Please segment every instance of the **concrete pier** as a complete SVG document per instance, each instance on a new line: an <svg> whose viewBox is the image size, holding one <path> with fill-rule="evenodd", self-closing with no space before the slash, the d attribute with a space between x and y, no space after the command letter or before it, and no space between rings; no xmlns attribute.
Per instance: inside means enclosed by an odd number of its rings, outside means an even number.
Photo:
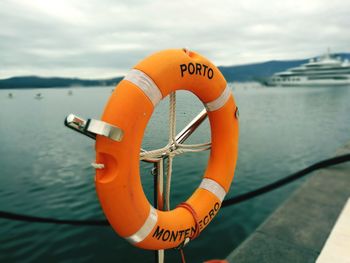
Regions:
<svg viewBox="0 0 350 263"><path fill-rule="evenodd" d="M286 263L290 262L297 263L314 263L318 258L337 220L347 201L350 197L350 162L337 165L314 172L307 181L292 194L290 198L275 211L256 231L227 257L228 261L234 263L276 263L280 262ZM338 151L337 155L348 153L350 152L350 143ZM341 243L349 242L348 247L350 251L350 237ZM350 252L349 253L349 261L333 261L336 262L350 262Z"/></svg>

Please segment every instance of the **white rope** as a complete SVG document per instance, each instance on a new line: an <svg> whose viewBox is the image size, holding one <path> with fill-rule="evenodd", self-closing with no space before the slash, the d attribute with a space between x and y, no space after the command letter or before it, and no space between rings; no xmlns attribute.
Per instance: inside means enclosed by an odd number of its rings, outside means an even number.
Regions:
<svg viewBox="0 0 350 263"><path fill-rule="evenodd" d="M170 145L176 142L175 140L176 132L176 94L175 92L171 92L169 96L169 143Z"/></svg>
<svg viewBox="0 0 350 263"><path fill-rule="evenodd" d="M178 144L176 145L180 148L197 148L206 147L210 147L211 145L211 144L209 141L208 143L196 144Z"/></svg>
<svg viewBox="0 0 350 263"><path fill-rule="evenodd" d="M201 148L184 148L180 149L182 148L176 149L176 150L172 152L174 156L184 153L197 152L205 151L210 149L212 147L203 147Z"/></svg>
<svg viewBox="0 0 350 263"><path fill-rule="evenodd" d="M170 210L170 197L171 185L172 169L172 165L174 156L175 156L173 152L176 148L175 147L176 142L175 138L176 134L176 92L171 92L169 98L169 138L168 145L170 145L170 151L168 154L167 170L166 179L165 203L165 206L166 210ZM173 146L175 146L174 148L173 150Z"/></svg>
<svg viewBox="0 0 350 263"><path fill-rule="evenodd" d="M167 145L164 147L159 149L147 151L147 150L142 151L140 154L140 160L143 160L149 158L155 158L160 157L169 150L169 145Z"/></svg>
<svg viewBox="0 0 350 263"><path fill-rule="evenodd" d="M140 160L153 159L158 159L163 157L166 156L172 155L172 157L184 153L205 151L211 148L211 143L204 143L202 144L193 144L189 145L185 144L177 144L177 148L174 150L172 150L172 147L168 145L162 148L154 150L148 151L144 150L144 151L140 153Z"/></svg>

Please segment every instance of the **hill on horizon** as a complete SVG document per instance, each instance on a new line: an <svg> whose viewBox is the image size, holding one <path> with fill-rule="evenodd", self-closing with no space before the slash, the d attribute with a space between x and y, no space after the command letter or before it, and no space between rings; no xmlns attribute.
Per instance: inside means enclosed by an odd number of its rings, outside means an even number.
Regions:
<svg viewBox="0 0 350 263"><path fill-rule="evenodd" d="M40 88L61 87L84 86L114 86L119 83L122 77L118 77L109 79L94 79L90 80L77 78L51 77L27 76L19 76L0 80L0 89L19 88Z"/></svg>
<svg viewBox="0 0 350 263"><path fill-rule="evenodd" d="M91 80L76 78L52 77L28 76L18 76L0 80L0 89L39 88L62 87L67 87L82 86L86 87L93 86L114 86L122 80L123 76L107 79L91 79ZM264 62L243 65L223 66L218 67L221 71L228 82L236 82L259 81L265 79L273 74L277 72L283 71L289 68L298 66L308 61L308 59L301 59L297 60L275 60ZM339 56L343 59L350 59L350 53L338 53L332 55Z"/></svg>

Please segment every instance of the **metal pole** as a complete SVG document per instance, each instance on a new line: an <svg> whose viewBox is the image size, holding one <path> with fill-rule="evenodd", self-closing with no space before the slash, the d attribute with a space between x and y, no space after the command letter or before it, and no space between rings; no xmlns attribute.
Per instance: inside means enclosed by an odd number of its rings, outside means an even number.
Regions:
<svg viewBox="0 0 350 263"><path fill-rule="evenodd" d="M175 139L177 143L182 143L197 129L206 118L207 117L207 113L206 109L203 109L187 126L176 135Z"/></svg>
<svg viewBox="0 0 350 263"><path fill-rule="evenodd" d="M154 207L158 209L159 210L163 210L164 208L164 195L163 174L163 167L164 159L162 158L155 162L154 165L152 172L154 176ZM164 261L164 250L158 250L156 251L155 252L155 262L158 263L163 263Z"/></svg>

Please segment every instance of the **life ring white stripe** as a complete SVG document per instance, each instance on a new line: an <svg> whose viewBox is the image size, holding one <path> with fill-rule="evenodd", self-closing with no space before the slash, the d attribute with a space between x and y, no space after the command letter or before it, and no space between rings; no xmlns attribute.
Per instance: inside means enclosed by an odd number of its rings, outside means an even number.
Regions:
<svg viewBox="0 0 350 263"><path fill-rule="evenodd" d="M222 186L215 181L211 179L207 178L204 178L201 183L199 187L200 188L210 191L212 193L222 202L225 197L226 193L226 192Z"/></svg>
<svg viewBox="0 0 350 263"><path fill-rule="evenodd" d="M226 104L226 103L230 97L232 93L230 89L227 85L223 92L221 94L218 98L210 102L204 104L205 107L207 111L214 111L219 109Z"/></svg>
<svg viewBox="0 0 350 263"><path fill-rule="evenodd" d="M160 90L156 84L154 82L148 75L141 71L136 69L132 69L123 79L131 82L141 89L149 99L150 99L154 106L156 106L162 98L162 94Z"/></svg>
<svg viewBox="0 0 350 263"><path fill-rule="evenodd" d="M130 236L124 238L132 244L138 243L144 240L151 232L154 227L157 223L158 219L158 215L156 209L151 206L150 207L150 211L148 216L146 220L142 226L137 232Z"/></svg>

